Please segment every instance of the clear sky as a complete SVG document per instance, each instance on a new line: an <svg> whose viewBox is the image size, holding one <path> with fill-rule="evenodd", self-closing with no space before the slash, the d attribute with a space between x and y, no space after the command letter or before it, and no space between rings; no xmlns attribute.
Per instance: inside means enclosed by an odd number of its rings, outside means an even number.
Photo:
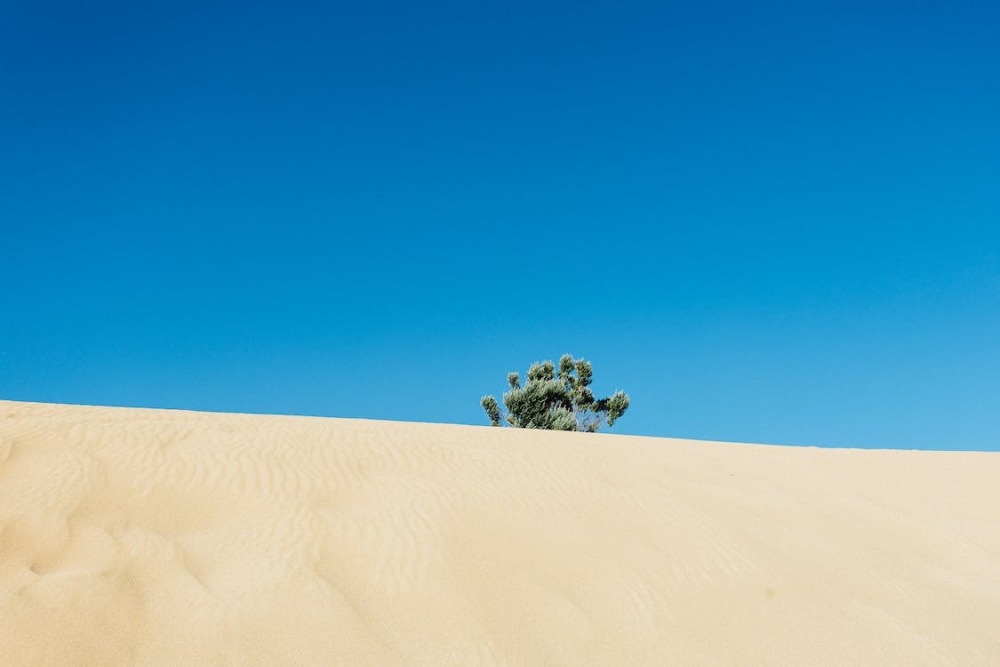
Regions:
<svg viewBox="0 0 1000 667"><path fill-rule="evenodd" d="M627 389L633 406L611 432L787 444L949 449L1000 449L1000 5L996 2L503 2L69 2L5 0L0 24L0 398L21 400L486 424L478 398L504 390L506 372L568 352L593 360L597 393Z"/></svg>

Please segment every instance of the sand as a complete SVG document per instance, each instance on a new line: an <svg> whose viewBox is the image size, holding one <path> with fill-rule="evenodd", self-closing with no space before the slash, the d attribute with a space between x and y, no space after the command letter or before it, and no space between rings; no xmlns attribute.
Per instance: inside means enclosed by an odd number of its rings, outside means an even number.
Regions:
<svg viewBox="0 0 1000 667"><path fill-rule="evenodd" d="M414 423L71 406L0 401L0 664L20 665L996 665L1000 662L1000 454L816 449Z"/></svg>

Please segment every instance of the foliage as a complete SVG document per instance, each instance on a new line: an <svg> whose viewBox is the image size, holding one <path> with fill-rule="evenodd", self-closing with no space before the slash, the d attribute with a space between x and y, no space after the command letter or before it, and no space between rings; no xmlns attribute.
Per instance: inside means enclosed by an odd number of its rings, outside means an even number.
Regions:
<svg viewBox="0 0 1000 667"><path fill-rule="evenodd" d="M558 377L553 361L535 362L529 367L526 383L522 387L519 374L515 372L508 373L509 390L503 394L503 402L508 412L504 416L496 399L491 395L482 397L481 404L494 427L505 421L512 427L554 430L595 432L606 422L609 427L627 411L630 398L624 391L618 391L606 398L596 399L591 390L593 371L591 363L583 359L575 359L569 354L565 354L559 360Z"/></svg>

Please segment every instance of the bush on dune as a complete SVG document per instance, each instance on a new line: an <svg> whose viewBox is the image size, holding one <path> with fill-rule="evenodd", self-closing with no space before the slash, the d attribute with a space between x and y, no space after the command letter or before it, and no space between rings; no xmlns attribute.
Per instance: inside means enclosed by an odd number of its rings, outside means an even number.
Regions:
<svg viewBox="0 0 1000 667"><path fill-rule="evenodd" d="M595 432L606 422L609 427L627 411L630 399L624 391L618 391L606 398L597 399L590 388L593 372L591 363L583 359L575 359L569 354L564 354L559 361L558 377L552 361L534 362L527 372L527 381L522 387L519 374L515 371L508 374L509 389L502 397L507 413L503 415L495 397L491 395L483 396L480 402L493 426L500 426L504 422L513 427L554 430Z"/></svg>

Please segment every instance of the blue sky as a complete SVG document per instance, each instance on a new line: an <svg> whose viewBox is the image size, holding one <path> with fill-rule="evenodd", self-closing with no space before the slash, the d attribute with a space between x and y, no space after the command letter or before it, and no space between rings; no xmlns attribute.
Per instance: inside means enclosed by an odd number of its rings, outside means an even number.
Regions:
<svg viewBox="0 0 1000 667"><path fill-rule="evenodd" d="M0 40L0 398L23 400L485 424L478 397L503 391L505 373L568 352L594 360L596 391L629 390L633 406L613 432L786 444L947 449L1000 449L1000 39L1000 6L994 2L530 3L230 2L82 3L15 0L2 5Z"/></svg>

